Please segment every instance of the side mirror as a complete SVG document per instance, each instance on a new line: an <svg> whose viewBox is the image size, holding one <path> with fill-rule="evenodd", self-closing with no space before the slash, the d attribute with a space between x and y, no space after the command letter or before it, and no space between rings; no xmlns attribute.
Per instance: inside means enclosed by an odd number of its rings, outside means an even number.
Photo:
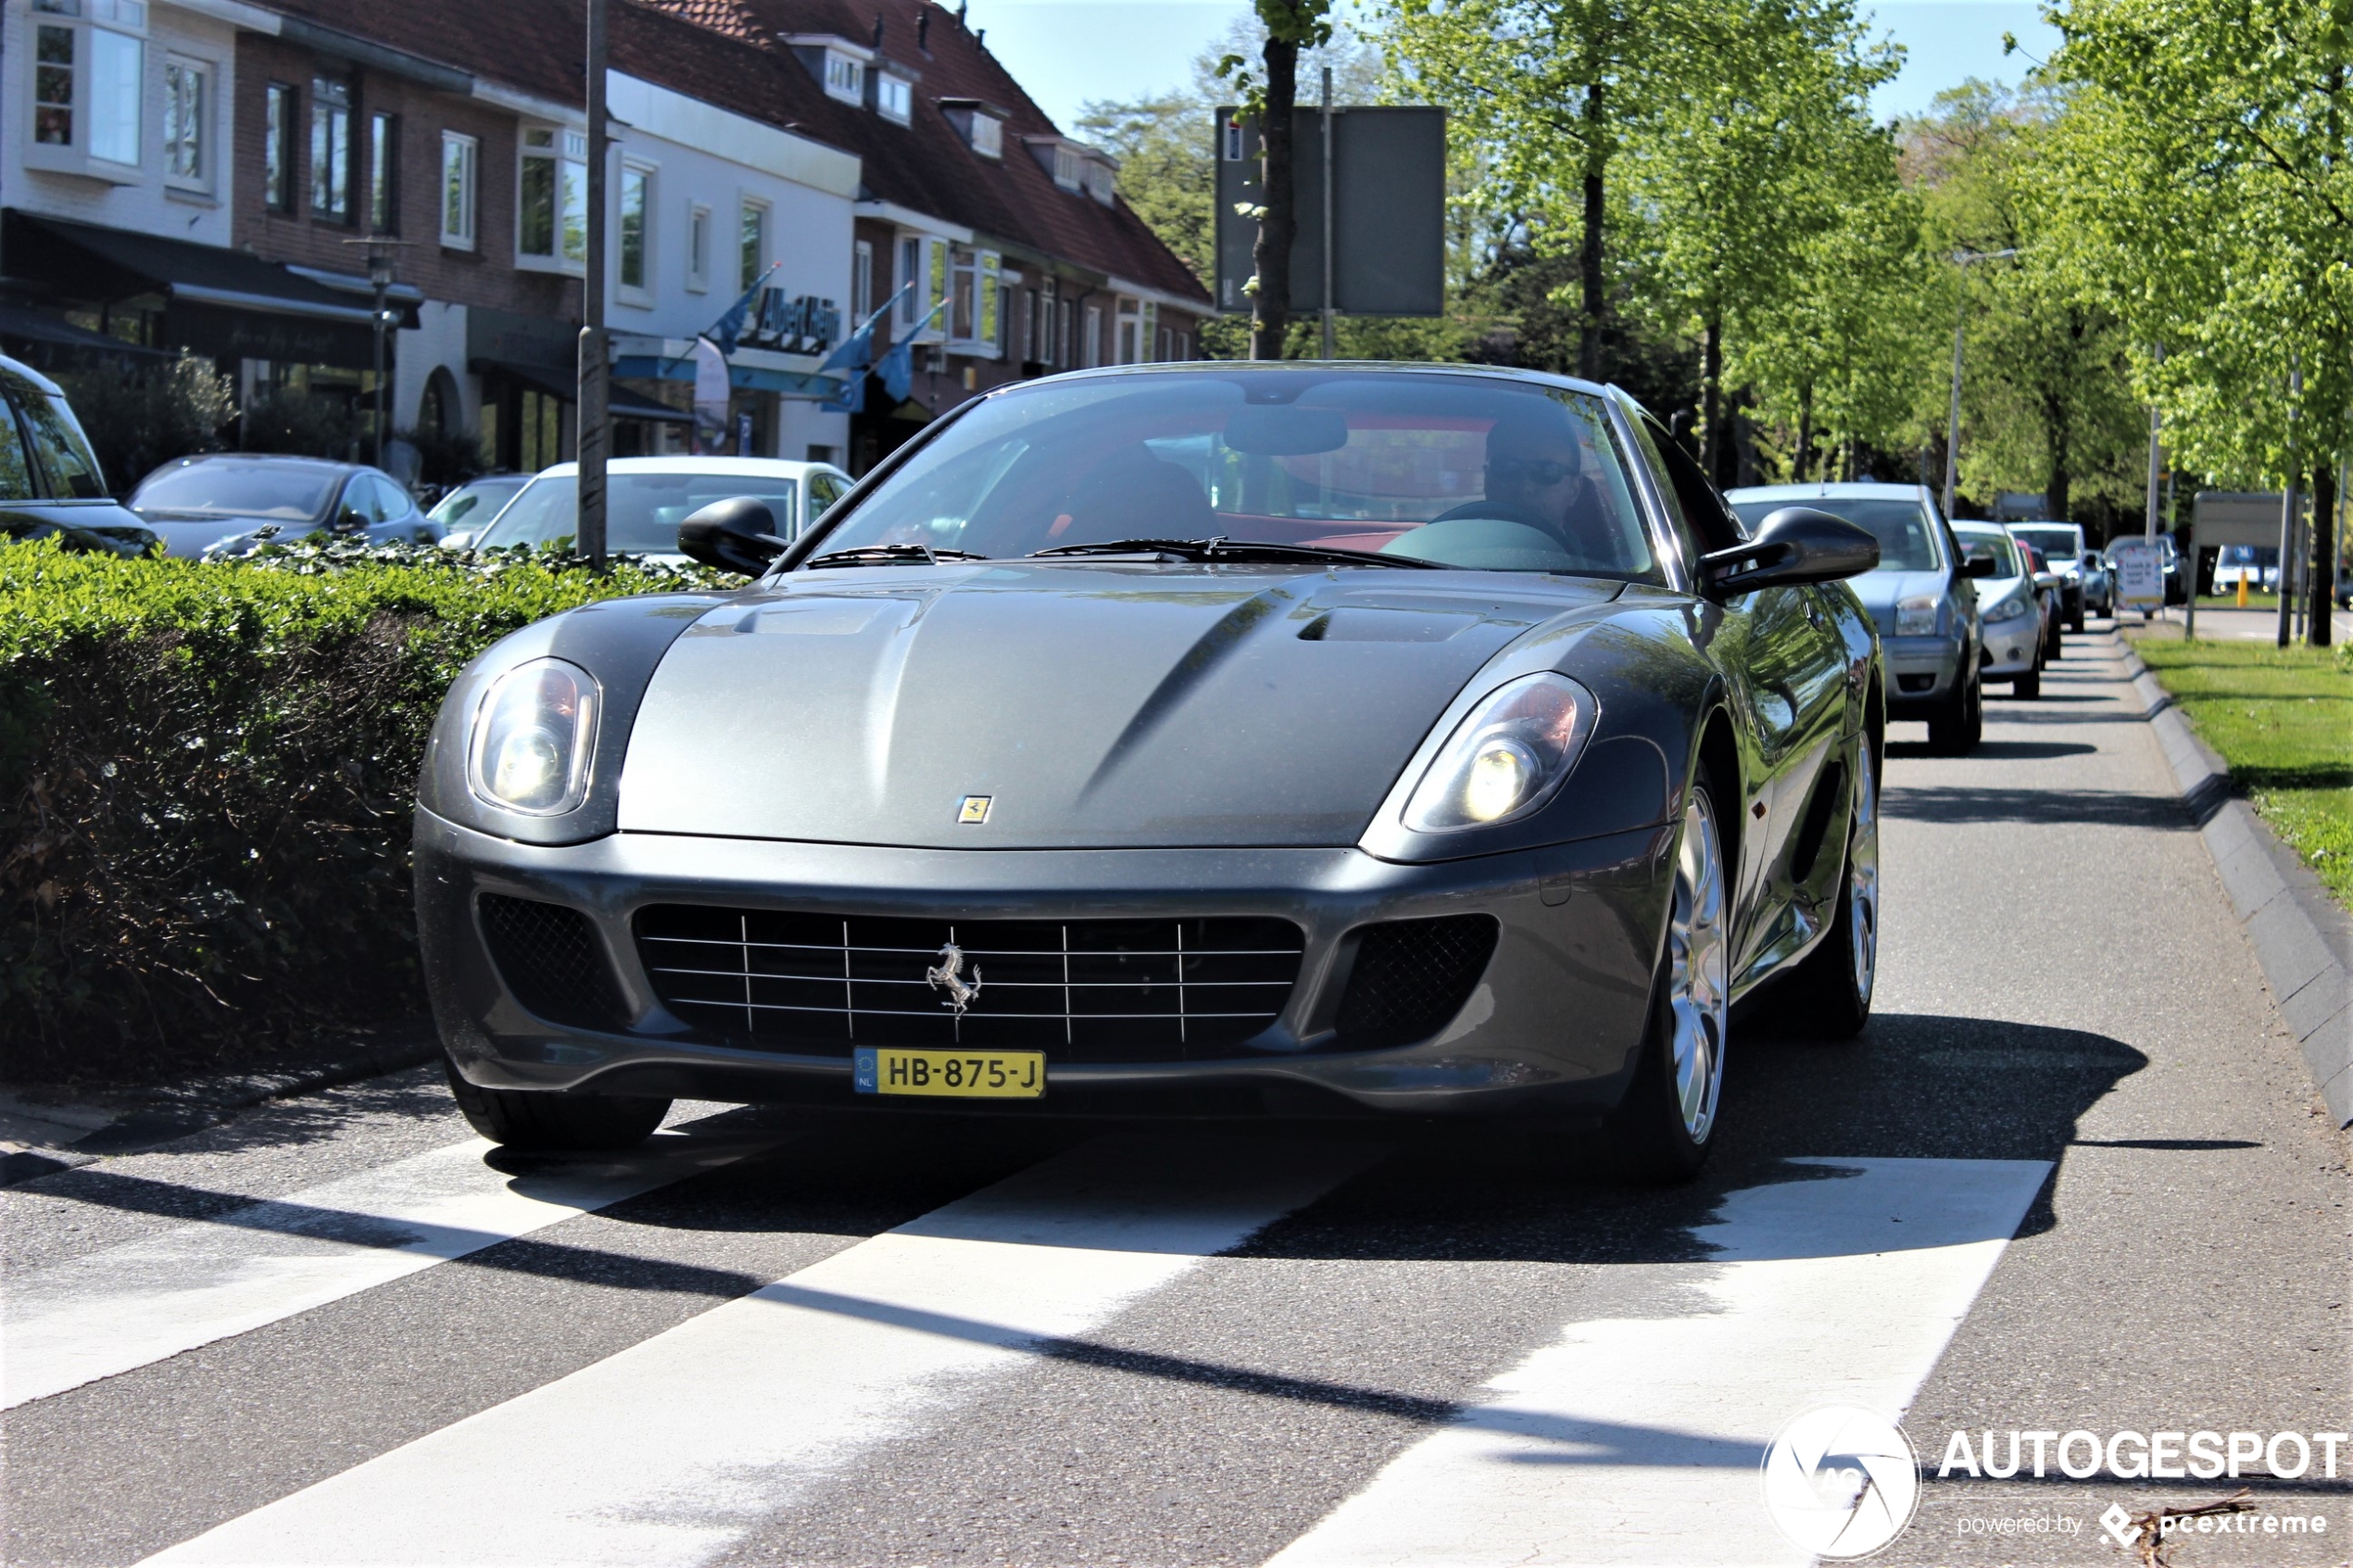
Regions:
<svg viewBox="0 0 2353 1568"><path fill-rule="evenodd" d="M466 530L455 530L445 533L439 542L442 548L454 552L471 549L474 532Z"/></svg>
<svg viewBox="0 0 2353 1568"><path fill-rule="evenodd" d="M701 564L749 576L760 576L790 544L778 535L772 508L756 497L737 496L711 503L687 517L680 525L679 546L682 552Z"/></svg>
<svg viewBox="0 0 2353 1568"><path fill-rule="evenodd" d="M2101 565L2100 558L2096 552L2088 551L2083 553L2081 563L2086 570L2098 570Z"/></svg>
<svg viewBox="0 0 2353 1568"><path fill-rule="evenodd" d="M1709 591L1724 594L1746 593L1759 588L1826 583L1853 577L1876 570L1881 556L1877 537L1855 524L1818 509L1792 506L1769 513L1748 544L1705 556L1700 564Z"/></svg>
<svg viewBox="0 0 2353 1568"><path fill-rule="evenodd" d="M1962 576L1976 579L1986 579L1995 577L2000 571L1999 562L1990 554L1981 555L1972 555L1965 558L1962 570Z"/></svg>

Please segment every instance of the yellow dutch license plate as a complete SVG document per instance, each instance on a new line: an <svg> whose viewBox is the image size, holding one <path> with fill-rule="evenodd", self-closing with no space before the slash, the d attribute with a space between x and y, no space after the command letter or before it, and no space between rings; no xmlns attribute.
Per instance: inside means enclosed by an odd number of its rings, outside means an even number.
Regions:
<svg viewBox="0 0 2353 1568"><path fill-rule="evenodd" d="M971 1050L900 1047L858 1047L853 1055L853 1084L858 1093L955 1098L1041 1098L1044 1092L1047 1062L1043 1052L1010 1050Z"/></svg>

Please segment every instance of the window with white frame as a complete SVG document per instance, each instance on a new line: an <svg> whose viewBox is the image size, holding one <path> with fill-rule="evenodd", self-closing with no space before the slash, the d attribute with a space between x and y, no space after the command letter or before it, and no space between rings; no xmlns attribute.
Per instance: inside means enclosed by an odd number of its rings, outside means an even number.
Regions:
<svg viewBox="0 0 2353 1568"><path fill-rule="evenodd" d="M474 250L476 235L478 139L471 135L446 130L441 133L441 152L439 243L451 249Z"/></svg>
<svg viewBox="0 0 2353 1568"><path fill-rule="evenodd" d="M824 87L828 95L848 103L862 105L864 93L864 65L848 55L828 51L825 56Z"/></svg>
<svg viewBox="0 0 2353 1568"><path fill-rule="evenodd" d="M1167 358L1153 352L1157 340L1157 304L1150 300L1143 302L1141 309L1141 329L1139 340L1143 358L1149 360Z"/></svg>
<svg viewBox="0 0 2353 1568"><path fill-rule="evenodd" d="M923 258L924 242L919 238L908 237L900 242L900 272L894 283L901 290L899 320L901 327L911 329L927 307L927 302L921 301L922 289L907 287L924 276Z"/></svg>
<svg viewBox="0 0 2353 1568"><path fill-rule="evenodd" d="M711 212L708 206L698 203L690 203L686 233L686 286L690 292L702 293L708 290L711 232Z"/></svg>
<svg viewBox="0 0 2353 1568"><path fill-rule="evenodd" d="M212 179L211 128L213 67L209 63L177 55L165 56L162 102L164 173L168 182L181 189L208 190Z"/></svg>
<svg viewBox="0 0 2353 1568"><path fill-rule="evenodd" d="M351 216L351 179L353 157L351 90L347 79L317 76L311 83L310 145L311 193L310 208L314 217L346 222Z"/></svg>
<svg viewBox="0 0 2353 1568"><path fill-rule="evenodd" d="M749 291L763 277L767 270L769 207L765 203L746 199L741 203L739 218L739 290Z"/></svg>
<svg viewBox="0 0 2353 1568"><path fill-rule="evenodd" d="M621 171L618 207L617 282L624 295L647 296L651 288L651 225L653 170L648 166L624 163Z"/></svg>
<svg viewBox="0 0 2353 1568"><path fill-rule="evenodd" d="M854 243L853 257L852 298L853 329L863 322L874 310L874 248L871 242L860 241Z"/></svg>
<svg viewBox="0 0 2353 1568"><path fill-rule="evenodd" d="M34 145L133 168L141 162L145 84L144 67L147 8L145 0L32 0L34 26L31 83Z"/></svg>
<svg viewBox="0 0 2353 1568"><path fill-rule="evenodd" d="M1114 203L1115 192L1115 170L1111 163L1101 158L1088 158L1085 169L1085 187L1088 194L1100 203L1108 206Z"/></svg>
<svg viewBox="0 0 2353 1568"><path fill-rule="evenodd" d="M517 247L520 257L567 266L585 265L586 217L586 137L585 132L526 126L522 135L518 180Z"/></svg>
<svg viewBox="0 0 2353 1568"><path fill-rule="evenodd" d="M994 358L1000 351L1000 259L998 253L954 247L948 280L950 304L945 323L952 352Z"/></svg>
<svg viewBox="0 0 2353 1568"><path fill-rule="evenodd" d="M972 114L970 123L970 143L975 152L991 158L1000 158L1002 151L1002 122L994 116L984 112L975 111Z"/></svg>
<svg viewBox="0 0 2353 1568"><path fill-rule="evenodd" d="M1114 363L1126 365L1141 362L1141 320L1138 300L1124 297L1117 300Z"/></svg>
<svg viewBox="0 0 2353 1568"><path fill-rule="evenodd" d="M912 110L912 84L908 79L880 70L877 74L877 109L884 117L904 126L911 122Z"/></svg>
<svg viewBox="0 0 2353 1568"><path fill-rule="evenodd" d="M1053 177L1056 183L1063 189L1076 192L1082 189L1084 175L1083 165L1084 161L1076 149L1065 144L1058 144L1054 149L1053 165Z"/></svg>

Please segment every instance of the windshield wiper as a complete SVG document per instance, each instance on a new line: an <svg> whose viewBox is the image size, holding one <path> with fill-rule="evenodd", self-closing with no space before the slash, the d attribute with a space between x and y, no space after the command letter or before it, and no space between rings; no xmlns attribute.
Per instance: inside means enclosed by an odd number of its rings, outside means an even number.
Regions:
<svg viewBox="0 0 2353 1568"><path fill-rule="evenodd" d="M1056 546L1032 553L1031 559L1063 557L1161 555L1191 561L1296 560L1353 565L1421 569L1446 569L1441 561L1330 546L1257 541L1241 541L1217 536L1204 539L1161 539L1142 538Z"/></svg>
<svg viewBox="0 0 2353 1568"><path fill-rule="evenodd" d="M822 555L803 563L804 568L911 563L937 564L943 561L975 561L992 558L977 553L902 543L844 549Z"/></svg>

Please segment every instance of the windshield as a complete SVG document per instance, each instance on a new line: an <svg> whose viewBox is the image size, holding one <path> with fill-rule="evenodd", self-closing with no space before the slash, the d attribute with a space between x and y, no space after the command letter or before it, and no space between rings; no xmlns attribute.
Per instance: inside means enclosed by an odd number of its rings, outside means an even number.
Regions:
<svg viewBox="0 0 2353 1568"><path fill-rule="evenodd" d="M528 482L527 476L518 476L509 479L490 479L470 482L443 498L429 513L431 520L450 528L484 526Z"/></svg>
<svg viewBox="0 0 2353 1568"><path fill-rule="evenodd" d="M1942 570L1942 558L1934 542L1935 527L1920 504L1911 500L1829 495L1810 497L1732 501L1733 509L1751 532L1774 511L1795 505L1824 511L1864 528L1878 539L1881 546L1880 571L1926 571Z"/></svg>
<svg viewBox="0 0 2353 1568"><path fill-rule="evenodd" d="M753 496L768 505L784 537L790 537L795 517L795 480L767 473L611 473L608 481L608 550L620 554L677 554L679 523L695 511L716 501L739 496ZM571 541L577 532L577 480L573 475L547 475L534 480L498 514L475 543L480 549Z"/></svg>
<svg viewBox="0 0 2353 1568"><path fill-rule="evenodd" d="M129 506L141 512L164 512L196 517L247 518L306 522L322 517L343 476L338 469L321 464L226 458L175 466L150 475L132 495Z"/></svg>
<svg viewBox="0 0 2353 1568"><path fill-rule="evenodd" d="M2078 533L2071 528L2027 527L2012 525L2009 532L2016 537L2032 546L2054 562L2073 562L2080 558L2082 547Z"/></svg>
<svg viewBox="0 0 2353 1568"><path fill-rule="evenodd" d="M1966 558L1992 557L1997 564L1995 578L2012 578L2026 574L2020 551L2008 536L1971 532L1957 532L1957 536Z"/></svg>
<svg viewBox="0 0 2353 1568"><path fill-rule="evenodd" d="M1227 373L1160 372L1045 384L992 395L872 492L824 540L825 552L909 545L1000 558L1129 539L1225 540L1390 553L1467 569L1568 572L1657 582L1659 569L1600 402L1576 393L1470 377L1423 373L1238 369Z"/></svg>

